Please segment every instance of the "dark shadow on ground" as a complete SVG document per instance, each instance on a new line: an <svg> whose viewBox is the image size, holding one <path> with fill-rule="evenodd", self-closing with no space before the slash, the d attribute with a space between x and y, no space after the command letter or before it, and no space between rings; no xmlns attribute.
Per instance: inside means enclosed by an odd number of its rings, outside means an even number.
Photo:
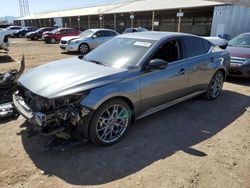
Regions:
<svg viewBox="0 0 250 188"><path fill-rule="evenodd" d="M15 61L10 57L10 56L6 54L7 55L2 55L1 53L0 58L0 64L3 63L10 63Z"/></svg>
<svg viewBox="0 0 250 188"><path fill-rule="evenodd" d="M161 111L138 121L135 124L131 129L130 133L118 143L110 147L97 147L92 144L82 145L67 151L42 151L43 145L46 139L39 135L33 137L28 139L26 130L21 131L20 133L24 147L27 153L36 166L42 170L48 176L53 175L58 177L71 184L78 185L97 185L106 183L126 177L139 171L159 160L164 159L181 150L191 155L202 157L206 157L206 151L200 151L190 148L193 146L213 136L226 127L245 112L245 107L250 105L250 97L237 93L225 90L217 100L209 101L200 98L196 98Z"/></svg>
<svg viewBox="0 0 250 188"><path fill-rule="evenodd" d="M232 77L228 77L226 81L230 83L232 83L245 86L250 86L250 78L246 78Z"/></svg>
<svg viewBox="0 0 250 188"><path fill-rule="evenodd" d="M5 117L0 118L0 126L5 124L6 123L10 122L11 121L17 120L19 116L20 115L16 115L16 114L11 116Z"/></svg>

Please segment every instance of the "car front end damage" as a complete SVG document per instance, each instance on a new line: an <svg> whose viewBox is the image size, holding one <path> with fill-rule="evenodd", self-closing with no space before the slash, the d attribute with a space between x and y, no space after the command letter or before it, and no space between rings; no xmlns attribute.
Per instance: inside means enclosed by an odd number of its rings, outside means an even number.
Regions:
<svg viewBox="0 0 250 188"><path fill-rule="evenodd" d="M40 133L44 136L55 136L61 138L74 138L79 137L87 139L87 133L84 132L85 126L84 122L88 121L89 117L91 113L91 109L81 106L80 102L89 92L83 92L57 98L53 99L49 99L45 98L33 93L24 87L23 88L20 84L17 91L13 95L13 101L16 108L18 112L22 114L32 125L32 129Z"/></svg>

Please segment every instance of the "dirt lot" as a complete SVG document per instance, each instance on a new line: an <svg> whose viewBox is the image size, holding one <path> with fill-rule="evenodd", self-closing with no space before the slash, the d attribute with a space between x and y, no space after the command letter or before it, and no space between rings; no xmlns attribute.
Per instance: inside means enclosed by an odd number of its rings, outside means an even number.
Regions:
<svg viewBox="0 0 250 188"><path fill-rule="evenodd" d="M246 108L250 106L250 81L243 79L231 79L225 83L222 95L217 100L209 101L198 98L185 102L157 113L140 120L132 127L130 133L119 143L110 147L98 147L91 144L86 144L60 151L44 151L45 139L38 135L29 138L26 129L27 124L21 116L17 120L9 119L0 121L0 187L71 187L75 186L108 187L213 187L250 187L250 109ZM58 45L45 45L42 41L33 42L22 39L11 39L11 43L9 55L0 52L0 72L17 66L12 59L20 59L22 54L25 54L28 69L29 68L54 60L72 56L68 54L61 54Z"/></svg>

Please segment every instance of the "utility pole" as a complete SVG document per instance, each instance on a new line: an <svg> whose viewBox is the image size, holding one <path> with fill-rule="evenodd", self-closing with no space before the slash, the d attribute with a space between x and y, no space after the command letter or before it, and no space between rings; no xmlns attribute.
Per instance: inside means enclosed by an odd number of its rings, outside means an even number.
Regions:
<svg viewBox="0 0 250 188"><path fill-rule="evenodd" d="M179 17L178 23L178 27L177 32L180 32L181 21L181 17L185 16L184 15L184 12L183 14L182 10L181 8L177 14L178 19Z"/></svg>
<svg viewBox="0 0 250 188"><path fill-rule="evenodd" d="M29 4L28 0L19 0L19 4L20 16L22 17L30 15Z"/></svg>

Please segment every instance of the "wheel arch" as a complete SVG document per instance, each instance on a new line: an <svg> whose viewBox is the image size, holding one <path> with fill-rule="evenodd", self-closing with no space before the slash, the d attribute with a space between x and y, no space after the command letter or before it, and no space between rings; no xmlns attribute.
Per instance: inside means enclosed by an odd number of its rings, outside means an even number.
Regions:
<svg viewBox="0 0 250 188"><path fill-rule="evenodd" d="M223 75L225 81L227 74L226 76L226 72L225 69L221 68L219 68L215 73L219 71L220 71L224 74Z"/></svg>
<svg viewBox="0 0 250 188"><path fill-rule="evenodd" d="M79 50L79 49L82 44L86 44L88 47L90 52L91 47L90 49L90 44L88 42L84 41L80 43L78 47L78 52Z"/></svg>
<svg viewBox="0 0 250 188"><path fill-rule="evenodd" d="M122 100L128 104L131 110L132 114L132 124L135 120L135 107L133 103L128 97L122 96L114 96L112 97L111 97L103 101L102 100L102 104L101 102L96 109L96 110L105 103L109 102L110 101L115 99L119 99Z"/></svg>
<svg viewBox="0 0 250 188"><path fill-rule="evenodd" d="M135 107L131 100L128 98L124 96L116 96L109 98L101 103L102 104L99 104L97 108L91 112L90 116L85 123L87 123L87 126L84 126L82 130L83 132L84 137L88 140L90 140L90 129L91 123L95 114L95 112L99 107L108 102L115 99L119 99L122 100L128 104L131 110L132 114L131 124L133 124L135 121Z"/></svg>

